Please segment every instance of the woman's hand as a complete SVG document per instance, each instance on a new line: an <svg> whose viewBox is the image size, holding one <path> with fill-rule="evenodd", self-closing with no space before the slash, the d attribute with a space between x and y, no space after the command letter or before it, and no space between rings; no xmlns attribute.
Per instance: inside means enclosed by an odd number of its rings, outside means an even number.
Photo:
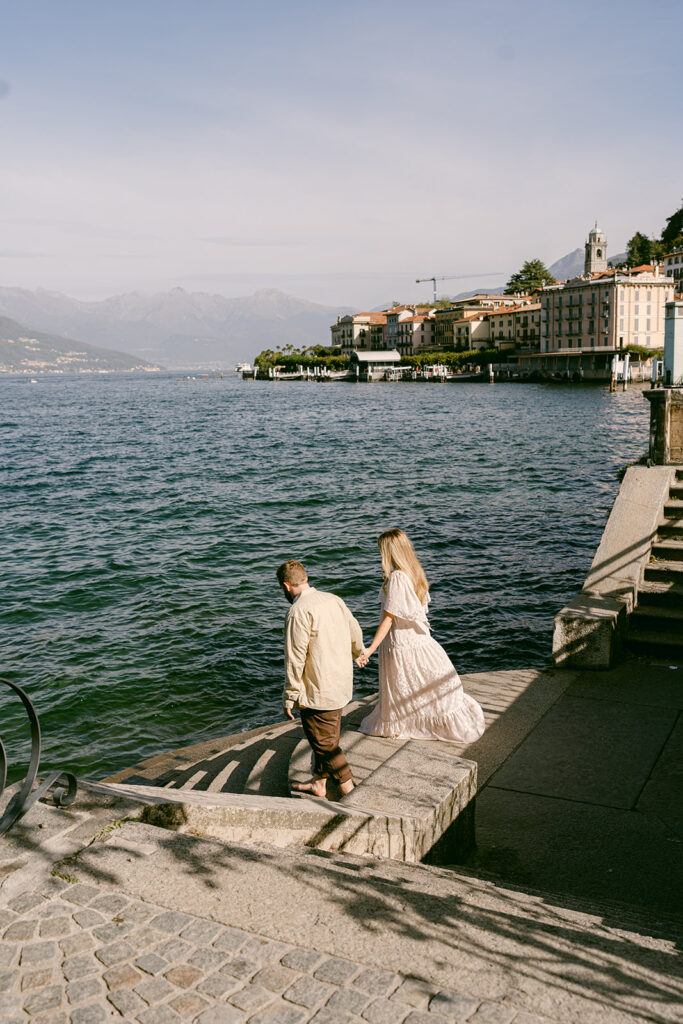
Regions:
<svg viewBox="0 0 683 1024"><path fill-rule="evenodd" d="M367 664L369 660L369 656L367 652L365 652L355 659L355 663L358 668L363 668Z"/></svg>

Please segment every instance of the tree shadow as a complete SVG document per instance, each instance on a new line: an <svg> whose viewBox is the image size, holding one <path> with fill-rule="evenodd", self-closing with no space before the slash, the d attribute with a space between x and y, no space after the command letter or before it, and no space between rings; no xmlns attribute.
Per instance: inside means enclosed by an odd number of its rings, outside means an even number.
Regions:
<svg viewBox="0 0 683 1024"><path fill-rule="evenodd" d="M230 893L249 876L272 912L270 929L262 929L269 938L282 938L282 923L293 892L326 923L339 913L345 919L344 936L348 955L353 957L354 933L363 950L369 947L362 937L374 934L381 944L429 944L428 955L439 955L446 964L473 957L492 968L556 988L560 992L626 1012L645 1013L650 1021L671 1022L683 1000L683 973L675 950L638 939L635 919L628 909L614 908L609 919L595 915L592 907L575 900L572 907L556 905L551 898L508 887L501 889L484 880L436 869L313 850L284 850L220 842L171 833L149 826L137 826L139 842L152 839L158 849L156 869L144 867L145 857L138 858L138 867L130 870L131 848L127 846L119 874L112 867L102 873L92 848L77 859L90 878L126 888L127 874L144 869L144 898L192 912L201 891L211 890L216 898L209 916L239 926L230 903ZM679 936L681 930L665 928L669 941ZM168 883L172 877L176 896L169 900ZM332 937L327 952L337 954Z"/></svg>

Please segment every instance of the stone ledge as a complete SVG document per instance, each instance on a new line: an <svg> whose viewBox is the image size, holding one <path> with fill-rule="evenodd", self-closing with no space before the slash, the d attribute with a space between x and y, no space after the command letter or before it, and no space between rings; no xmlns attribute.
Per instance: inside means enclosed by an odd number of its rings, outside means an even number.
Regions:
<svg viewBox="0 0 683 1024"><path fill-rule="evenodd" d="M554 620L553 657L555 665L563 667L610 668L620 654L628 616L635 606L644 568L649 559L652 543L662 519L662 511L675 475L675 468L666 466L647 467L637 466L627 470L581 592L560 611Z"/></svg>
<svg viewBox="0 0 683 1024"><path fill-rule="evenodd" d="M339 804L309 796L298 798L272 797L249 793L229 793L174 789L121 783L83 783L83 788L138 801L143 821L181 832L233 842L268 843L278 847L301 846L414 862L422 859L460 815L470 808L464 820L469 824L458 835L460 849L450 851L452 859L465 854L473 841L473 804L476 793L477 764L441 750L426 750L424 745L409 740Z"/></svg>

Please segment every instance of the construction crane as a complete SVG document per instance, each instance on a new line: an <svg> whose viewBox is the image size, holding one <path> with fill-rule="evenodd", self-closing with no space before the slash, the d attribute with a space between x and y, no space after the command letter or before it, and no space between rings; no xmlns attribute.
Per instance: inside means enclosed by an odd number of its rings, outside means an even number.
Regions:
<svg viewBox="0 0 683 1024"><path fill-rule="evenodd" d="M433 300L436 304L436 282L441 281L455 279L476 278L486 276L499 276L504 272L500 272L489 272L478 274L466 274L442 276L434 276L422 279L416 279L416 283L423 283L431 281L433 285Z"/></svg>

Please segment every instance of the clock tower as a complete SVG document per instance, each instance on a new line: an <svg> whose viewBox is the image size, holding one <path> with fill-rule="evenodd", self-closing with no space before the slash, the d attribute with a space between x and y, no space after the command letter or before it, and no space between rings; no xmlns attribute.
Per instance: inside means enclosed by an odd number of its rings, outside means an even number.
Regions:
<svg viewBox="0 0 683 1024"><path fill-rule="evenodd" d="M585 245L585 252L584 275L588 276L608 269L607 264L606 249L607 245L603 232L600 230L596 220L594 228L589 233L588 240Z"/></svg>

